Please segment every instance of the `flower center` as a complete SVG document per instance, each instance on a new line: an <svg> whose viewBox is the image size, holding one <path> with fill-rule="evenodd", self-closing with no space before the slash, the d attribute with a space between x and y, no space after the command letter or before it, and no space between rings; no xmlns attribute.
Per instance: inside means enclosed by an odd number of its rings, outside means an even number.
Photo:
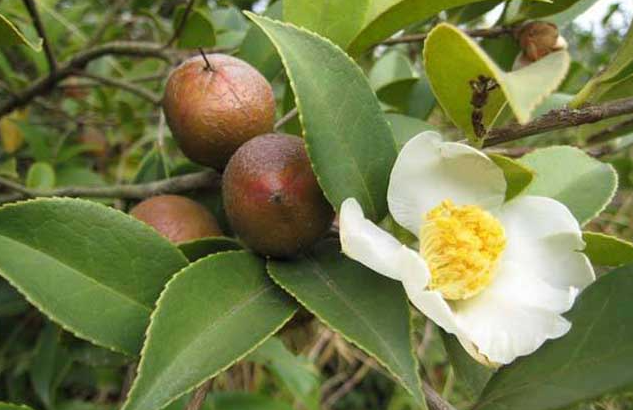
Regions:
<svg viewBox="0 0 633 410"><path fill-rule="evenodd" d="M505 231L500 222L488 212L476 205L455 206L450 200L446 200L428 212L420 229L420 252L426 261L430 271L431 277L429 288L441 292L445 299L454 300L466 299L475 295L489 285L493 279L496 265L506 244Z"/></svg>

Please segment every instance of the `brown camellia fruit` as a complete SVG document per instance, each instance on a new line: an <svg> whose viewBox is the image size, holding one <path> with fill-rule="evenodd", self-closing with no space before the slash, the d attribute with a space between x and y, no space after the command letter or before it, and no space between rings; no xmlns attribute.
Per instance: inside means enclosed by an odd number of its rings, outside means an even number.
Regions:
<svg viewBox="0 0 633 410"><path fill-rule="evenodd" d="M221 236L222 234L216 220L210 212L200 204L186 197L175 195L160 195L142 201L130 211L131 215L151 226L173 243L179 243L212 236Z"/></svg>
<svg viewBox="0 0 633 410"><path fill-rule="evenodd" d="M275 101L271 85L257 70L242 60L224 54L210 54L205 56L207 61L201 56L194 57L185 61L170 74L163 99L163 107L167 122L182 151L192 161L219 169L223 169L231 156L243 143L256 136L273 131L275 112Z"/></svg>
<svg viewBox="0 0 633 410"><path fill-rule="evenodd" d="M334 215L333 209L327 201L318 184L305 150L303 140L295 136L280 134L265 134L249 141L240 147L229 162L223 176L223 189L225 210L231 226L240 238L255 251L266 256L279 257L289 257L309 247L321 237L331 225Z"/></svg>

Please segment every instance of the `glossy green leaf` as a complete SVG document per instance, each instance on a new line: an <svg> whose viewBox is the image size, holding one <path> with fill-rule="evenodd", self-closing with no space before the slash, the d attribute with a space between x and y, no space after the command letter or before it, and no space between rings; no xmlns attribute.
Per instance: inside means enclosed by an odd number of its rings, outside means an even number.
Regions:
<svg viewBox="0 0 633 410"><path fill-rule="evenodd" d="M572 311L565 316L572 322L571 330L562 338L546 342L542 347L530 356L520 358L510 365L500 369L487 385L477 406L477 410L551 410L564 408L580 401L588 400L633 384L633 300L630 293L633 288L633 266L628 265L603 276L581 294Z"/></svg>
<svg viewBox="0 0 633 410"><path fill-rule="evenodd" d="M583 238L586 243L586 247L583 252L586 254L594 265L599 265L616 267L627 264L633 263L633 243L624 240L611 235L595 232L583 232Z"/></svg>
<svg viewBox="0 0 633 410"><path fill-rule="evenodd" d="M327 40L314 34L291 26L249 13L249 17L264 30L278 50L293 88L306 143L306 148L321 187L331 204L337 209L345 199L355 196L370 219L379 220L387 214L386 196L389 175L396 156L396 147L391 130L380 109L377 99L361 69L340 49Z"/></svg>
<svg viewBox="0 0 633 410"><path fill-rule="evenodd" d="M267 277L264 260L244 251L232 251L209 256L190 265L177 274L167 285L156 305L141 356L138 373L123 410L159 410L228 367L249 353L279 329L295 312L296 304Z"/></svg>
<svg viewBox="0 0 633 410"><path fill-rule="evenodd" d="M26 296L28 300L50 318L76 335L102 346L130 354L138 353L154 302L169 277L186 265L187 261L176 248L146 225L120 212L92 202L78 199L39 199L3 206L0 210L0 274Z"/></svg>
<svg viewBox="0 0 633 410"><path fill-rule="evenodd" d="M569 66L569 56L566 51L556 52L520 70L509 72L501 70L475 41L455 27L447 24L440 24L431 31L425 43L424 56L426 71L432 88L438 101L451 120L473 140L474 134L471 115L474 109L471 104L472 90L469 82L477 80L480 75L495 80L499 87L489 92L487 103L483 109L483 124L488 128L507 102L518 121L523 124L529 121L535 108L550 94L554 91L563 79Z"/></svg>
<svg viewBox="0 0 633 410"><path fill-rule="evenodd" d="M610 62L604 69L599 71L578 93L571 103L571 107L578 107L584 103L594 101L615 84L633 76L633 25L631 25L613 58Z"/></svg>
<svg viewBox="0 0 633 410"><path fill-rule="evenodd" d="M516 161L504 156L495 154L488 154L489 158L498 166L502 169L507 185L505 201L507 201L515 197L524 191L531 183L535 176L534 172L528 167Z"/></svg>
<svg viewBox="0 0 633 410"><path fill-rule="evenodd" d="M397 50L392 50L381 57L373 66L368 76L370 84L375 91L379 99L385 103L397 108L400 111L405 112L409 103L413 89L416 84L420 79L413 67L408 57L403 53Z"/></svg>
<svg viewBox="0 0 633 410"><path fill-rule="evenodd" d="M193 8L190 12L188 17L177 39L177 47L185 49L203 47L213 47L216 42L214 26L210 17L205 9L199 8ZM183 6L177 10L174 22L174 28L178 27L181 23L186 7Z"/></svg>
<svg viewBox="0 0 633 410"><path fill-rule="evenodd" d="M53 168L49 163L43 162L36 162L30 167L26 177L26 187L33 189L52 189L55 185L55 172Z"/></svg>
<svg viewBox="0 0 633 410"><path fill-rule="evenodd" d="M526 191L527 194L551 197L566 205L582 226L595 217L610 203L617 188L617 174L611 165L599 161L576 148L564 146L558 146L537 150L521 158L519 162L533 170L537 176Z"/></svg>
<svg viewBox="0 0 633 410"><path fill-rule="evenodd" d="M4 16L5 15L0 14L0 47L3 47L17 45L26 45L38 52L42 50L42 38L38 39L38 41L34 43L28 40L13 23Z"/></svg>
<svg viewBox="0 0 633 410"><path fill-rule="evenodd" d="M476 2L481 0L371 0L369 9L365 16L362 30L351 40L348 49L353 56L359 54L371 46L387 38L402 29L414 23L422 21L432 17L441 11Z"/></svg>
<svg viewBox="0 0 633 410"><path fill-rule="evenodd" d="M314 365L306 358L301 356L296 356L289 351L280 339L272 337L263 344L254 352L248 358L248 359L266 366L287 388L293 395L298 400L307 408L318 410L320 402L320 379L318 371Z"/></svg>
<svg viewBox="0 0 633 410"><path fill-rule="evenodd" d="M437 131L437 128L426 122L416 118L398 114L387 114L385 115L392 128L393 133L397 146L399 152L405 144L412 138L422 132L427 131Z"/></svg>
<svg viewBox="0 0 633 410"><path fill-rule="evenodd" d="M190 262L194 262L204 257L214 253L222 252L232 250L239 250L243 249L240 243L234 239L226 237L209 237L177 244L179 248Z"/></svg>
<svg viewBox="0 0 633 410"><path fill-rule="evenodd" d="M473 401L477 399L494 373L492 369L480 364L469 355L459 342L455 336L440 330L443 343L458 381L464 385L469 400Z"/></svg>
<svg viewBox="0 0 633 410"><path fill-rule="evenodd" d="M248 62L271 82L281 71L283 67L281 60L274 45L270 41L264 32L256 25L252 25L246 35L238 53L238 57ZM272 4L263 15L272 19L281 20L283 12L282 8L285 1L279 0Z"/></svg>
<svg viewBox="0 0 633 410"><path fill-rule="evenodd" d="M284 20L319 34L329 39L344 49L350 41L362 28L365 16L370 6L371 0L340 1L322 0L284 0L283 11Z"/></svg>
<svg viewBox="0 0 633 410"><path fill-rule="evenodd" d="M311 253L295 261L268 261L268 272L277 283L301 302L306 309L310 311L330 327L371 355L391 373L420 403L423 399L418 372L418 363L413 353L411 336L410 311L405 293L399 282L390 280L347 258L341 252L337 241L326 241L317 245Z"/></svg>
<svg viewBox="0 0 633 410"><path fill-rule="evenodd" d="M532 0L512 0L513 5L509 8L513 11L507 15L505 19L506 23L513 23L523 20L531 20L535 19L553 22L558 25L563 25L571 21L576 17L584 12L599 0L557 0L545 3Z"/></svg>

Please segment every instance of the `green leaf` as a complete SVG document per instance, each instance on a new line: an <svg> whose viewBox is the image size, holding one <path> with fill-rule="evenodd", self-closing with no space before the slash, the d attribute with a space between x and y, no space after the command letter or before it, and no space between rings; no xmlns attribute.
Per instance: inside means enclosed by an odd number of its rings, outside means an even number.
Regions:
<svg viewBox="0 0 633 410"><path fill-rule="evenodd" d="M226 237L208 237L178 244L179 249L180 249L190 262L194 262L204 257L214 253L222 252L232 250L239 250L243 249L240 243L234 239Z"/></svg>
<svg viewBox="0 0 633 410"><path fill-rule="evenodd" d="M507 201L515 197L524 191L531 183L535 176L534 171L518 162L502 155L492 154L488 154L488 157L498 166L502 169L507 185L505 201Z"/></svg>
<svg viewBox="0 0 633 410"><path fill-rule="evenodd" d="M599 214L610 203L617 188L617 174L611 165L603 163L576 148L564 146L556 146L538 150L526 155L519 160L520 163L532 169L537 176L525 192L530 195L538 195L553 198L565 204L580 223L584 225Z"/></svg>
<svg viewBox="0 0 633 410"><path fill-rule="evenodd" d="M17 45L26 45L38 52L42 50L42 39L40 38L34 43L28 40L11 21L8 20L4 15L0 14L0 47L3 47Z"/></svg>
<svg viewBox="0 0 633 410"><path fill-rule="evenodd" d="M135 175L133 181L135 183L146 183L169 178L169 172L170 166L166 163L166 159L157 147L153 147L143 158Z"/></svg>
<svg viewBox="0 0 633 410"><path fill-rule="evenodd" d="M322 0L284 0L283 11L284 20L326 37L339 46L345 48L349 42L361 29L370 4L371 0L340 1Z"/></svg>
<svg viewBox="0 0 633 410"><path fill-rule="evenodd" d="M146 225L120 212L92 202L78 199L39 199L0 207L0 274L26 296L28 300L51 319L76 335L102 346L133 355L139 351L152 307L164 284L171 275L186 265L187 261L176 248Z"/></svg>
<svg viewBox="0 0 633 410"><path fill-rule="evenodd" d="M437 128L430 124L419 119L399 114L387 114L385 115L392 128L397 147L399 152L405 144L412 138L422 132L427 131L437 131Z"/></svg>
<svg viewBox="0 0 633 410"><path fill-rule="evenodd" d="M516 12L508 14L505 19L505 23L513 23L523 20L531 20L536 19L553 22L558 25L563 25L569 22L592 6L597 0L557 0L546 3L533 1L522 1ZM518 0L513 0L513 3L518 3Z"/></svg>
<svg viewBox="0 0 633 410"><path fill-rule="evenodd" d="M413 88L420 79L406 55L398 50L392 50L381 57L372 68L369 74L369 82L380 100L403 111L406 110Z"/></svg>
<svg viewBox="0 0 633 410"><path fill-rule="evenodd" d="M578 107L584 103L594 101L615 84L633 76L633 25L631 25L625 37L622 41L612 60L604 69L599 71L578 93L570 104L574 108Z"/></svg>
<svg viewBox="0 0 633 410"><path fill-rule="evenodd" d="M306 148L321 187L331 204L337 209L344 200L350 197L355 197L371 220L379 220L387 214L386 195L389 175L396 156L395 142L388 124L381 111L378 101L361 69L341 50L325 39L295 27L248 13L249 17L261 27L278 49L294 91L306 142Z"/></svg>
<svg viewBox="0 0 633 410"><path fill-rule="evenodd" d="M248 359L266 366L285 385L295 398L300 401L307 409L319 409L320 397L320 379L318 371L314 365L306 358L301 356L296 356L289 351L280 339L272 337L263 344L254 352L248 358Z"/></svg>
<svg viewBox="0 0 633 410"><path fill-rule="evenodd" d="M441 11L468 4L477 2L481 0L371 0L369 9L366 14L362 30L351 40L347 48L352 55L358 55L369 47L387 38L398 31L412 24L431 18Z"/></svg>
<svg viewBox="0 0 633 410"><path fill-rule="evenodd" d="M28 171L26 178L26 187L33 189L52 189L55 185L55 171L49 163L43 162L37 162L32 164Z"/></svg>
<svg viewBox="0 0 633 410"><path fill-rule="evenodd" d="M440 333L451 364L458 380L462 383L467 392L469 400L473 401L477 399L494 373L493 370L479 363L471 357L461 345L455 336L447 333L441 330Z"/></svg>
<svg viewBox="0 0 633 410"><path fill-rule="evenodd" d="M0 410L31 410L33 409L25 405L21 405L8 403L0 402Z"/></svg>
<svg viewBox="0 0 633 410"><path fill-rule="evenodd" d="M260 28L255 25L251 25L241 45L238 53L238 57L248 62L271 82L281 71L283 67L281 60L274 45L270 41L266 35ZM282 18L283 10L282 12L283 1L279 0L271 5L263 15L273 19L278 20Z"/></svg>
<svg viewBox="0 0 633 410"><path fill-rule="evenodd" d="M293 406L287 403L268 397L260 395L241 392L231 392L229 393L216 393L211 396L209 400L212 404L212 409L215 410L293 410Z"/></svg>
<svg viewBox="0 0 633 410"><path fill-rule="evenodd" d="M40 334L37 346L30 369L30 379L34 390L46 408L53 408L57 388L63 379L70 367L72 359L67 350L61 346L60 341L61 332L59 328L49 322Z"/></svg>
<svg viewBox="0 0 633 410"><path fill-rule="evenodd" d="M264 260L244 251L231 251L210 256L200 260L181 271L169 282L156 305L143 349L137 377L124 406L123 410L158 410L235 363L257 347L293 316L296 304L266 276Z"/></svg>
<svg viewBox="0 0 633 410"><path fill-rule="evenodd" d="M216 42L214 26L210 17L204 9L200 8L193 8L190 12L188 17L178 37L177 46L184 49L203 47L213 47ZM185 6L181 6L177 11L174 20L174 28L179 27L185 11Z"/></svg>
<svg viewBox="0 0 633 410"><path fill-rule="evenodd" d="M520 124L529 121L535 108L551 93L555 90L564 78L569 66L569 54L565 51L556 52L520 70L509 72L500 69L476 42L456 27L446 24L440 24L430 32L425 44L424 59L427 74L432 88L438 101L450 119L474 141L474 133L471 116L473 111L471 103L472 91L469 81L476 81L479 76L484 76L495 80L499 87L489 93L487 102L483 109L483 125L489 127L507 102Z"/></svg>
<svg viewBox="0 0 633 410"><path fill-rule="evenodd" d="M14 157L12 157L0 163L0 176L3 176L15 179L19 179L19 175L17 171L17 159Z"/></svg>
<svg viewBox="0 0 633 410"><path fill-rule="evenodd" d="M562 338L546 342L542 347L530 356L520 358L512 364L499 370L487 385L477 406L476 410L546 410L563 408L578 402L591 399L633 384L633 329L633 300L630 293L633 288L633 266L628 265L603 276L581 294L572 311L565 316L572 322L571 330Z"/></svg>
<svg viewBox="0 0 633 410"><path fill-rule="evenodd" d="M595 232L583 232L583 238L586 243L586 247L583 252L586 254L594 265L599 265L616 267L627 264L633 263L633 243L624 240L616 237L601 233Z"/></svg>
<svg viewBox="0 0 633 410"><path fill-rule="evenodd" d="M420 403L423 399L418 372L418 364L412 348L410 314L407 298L400 283L386 278L343 256L337 241L326 241L317 245L312 252L301 259L286 262L270 260L268 264L268 272L277 283L294 296L310 311L326 324L343 335L346 339L360 347L386 368Z"/></svg>

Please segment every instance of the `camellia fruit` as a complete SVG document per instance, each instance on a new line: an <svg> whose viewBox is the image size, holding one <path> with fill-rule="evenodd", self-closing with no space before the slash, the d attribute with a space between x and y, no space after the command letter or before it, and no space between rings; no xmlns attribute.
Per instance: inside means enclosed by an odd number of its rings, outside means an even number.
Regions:
<svg viewBox="0 0 633 410"><path fill-rule="evenodd" d="M271 85L257 70L242 60L224 54L210 54L190 58L173 70L168 79L163 99L163 109L170 129L184 154L194 162L219 169L223 169L231 156L243 143L256 136L273 131L275 112L275 101Z"/></svg>
<svg viewBox="0 0 633 410"><path fill-rule="evenodd" d="M186 197L175 195L160 195L142 201L130 211L130 215L142 221L156 229L159 233L174 243L181 243L206 237L221 236L222 233L214 216L202 205Z"/></svg>
<svg viewBox="0 0 633 410"><path fill-rule="evenodd" d="M275 257L289 257L310 247L329 229L334 216L333 209L327 201L318 184L305 150L303 140L295 136L280 134L267 134L252 139L239 148L228 164L223 176L223 189L225 210L231 226L238 235L250 248L263 255Z"/></svg>

